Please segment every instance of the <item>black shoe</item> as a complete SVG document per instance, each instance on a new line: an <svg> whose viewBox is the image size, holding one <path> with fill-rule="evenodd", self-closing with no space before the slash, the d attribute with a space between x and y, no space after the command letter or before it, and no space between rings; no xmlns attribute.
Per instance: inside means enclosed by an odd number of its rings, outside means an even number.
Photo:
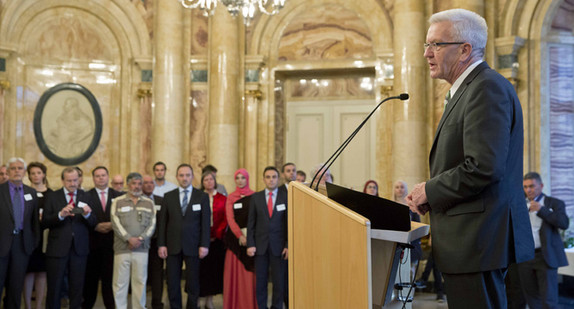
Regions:
<svg viewBox="0 0 574 309"><path fill-rule="evenodd" d="M437 294L437 298L436 299L438 303L443 303L445 302L445 298L443 294L442 293L438 293L440 294Z"/></svg>
<svg viewBox="0 0 574 309"><path fill-rule="evenodd" d="M425 281L418 279L420 280L415 281L414 285L415 287L415 288L419 289L423 289L427 287L427 286Z"/></svg>

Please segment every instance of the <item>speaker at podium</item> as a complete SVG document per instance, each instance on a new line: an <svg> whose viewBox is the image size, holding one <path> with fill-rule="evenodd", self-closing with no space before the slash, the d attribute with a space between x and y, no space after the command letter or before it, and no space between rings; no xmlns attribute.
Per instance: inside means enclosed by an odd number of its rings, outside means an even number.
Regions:
<svg viewBox="0 0 574 309"><path fill-rule="evenodd" d="M430 226L416 222L410 222L409 207L392 201L328 183L317 192L301 183L291 182L288 191L289 207L288 218L289 266L289 308L402 308L402 302L396 298L393 292L403 244L407 244L428 234Z"/></svg>

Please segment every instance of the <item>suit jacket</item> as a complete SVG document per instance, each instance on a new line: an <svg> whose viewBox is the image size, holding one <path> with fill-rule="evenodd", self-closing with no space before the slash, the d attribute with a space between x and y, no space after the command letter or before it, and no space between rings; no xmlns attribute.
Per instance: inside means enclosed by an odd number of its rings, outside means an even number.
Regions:
<svg viewBox="0 0 574 309"><path fill-rule="evenodd" d="M30 196L31 200L24 199L24 214L22 235L24 243L24 249L27 254L31 254L38 244L40 237L39 215L38 208L38 199L36 191L29 186L23 185L23 192L25 196ZM12 242L15 225L13 209L8 182L0 185L0 257L5 257L10 253Z"/></svg>
<svg viewBox="0 0 574 309"><path fill-rule="evenodd" d="M426 184L425 190L431 210L430 216L433 233L433 253L438 267L442 272L450 274L487 271L507 267L510 262L521 262L534 258L533 241L528 212L524 204L524 195L522 186L523 156L523 130L522 109L513 87L506 79L483 62L473 69L463 82L448 104L439 123L429 157L431 179Z"/></svg>
<svg viewBox="0 0 574 309"><path fill-rule="evenodd" d="M265 190L254 193L251 197L248 220L247 235L247 247L256 247L256 255L265 255L269 247L270 253L275 256L280 256L284 248L287 248L287 194L285 189L278 188L277 192L277 196L273 210L273 214L270 219L267 204L267 198L265 195ZM278 205L285 205L285 211L278 211Z"/></svg>
<svg viewBox="0 0 574 309"><path fill-rule="evenodd" d="M198 256L199 247L209 248L210 242L210 236L211 214L209 199L207 194L193 187L185 215L183 217L178 188L165 194L163 199L159 225L158 243L158 247L167 246L168 254L173 255L179 254L183 251L184 256Z"/></svg>
<svg viewBox="0 0 574 309"><path fill-rule="evenodd" d="M108 188L106 207L105 212L102 208L100 200L100 197L96 188L93 188L87 192L87 193L93 202L92 215L96 217L97 223L106 222L110 222L110 212L112 200L117 197L123 195L122 193L115 190L111 188ZM106 250L113 251L113 247L114 237L113 230L108 233L101 233L91 229L90 234L90 250Z"/></svg>
<svg viewBox="0 0 574 309"><path fill-rule="evenodd" d="M563 242L558 229L567 229L569 225L569 219L566 213L564 202L558 199L547 196L544 197L544 206L538 212L537 216L542 218L542 225L539 231L541 244L541 249L545 261L548 266L552 268L556 268L569 265L564 249Z"/></svg>
<svg viewBox="0 0 574 309"><path fill-rule="evenodd" d="M64 257L68 255L71 250L75 250L76 254L82 256L88 255L89 251L89 232L94 228L97 223L97 219L93 211L87 219L82 215L78 215L67 217L62 220L59 219L58 214L68 203L63 188L52 193L47 199L41 224L43 228L49 228L48 242L46 251L46 255L50 257ZM78 189L76 197L76 205L83 202L89 205L92 210L94 209L94 204L87 193Z"/></svg>
<svg viewBox="0 0 574 309"><path fill-rule="evenodd" d="M161 206L163 202L163 197L156 195L152 194L153 199L152 199L154 202L154 207L156 207L156 224L159 226L160 219L161 215ZM152 239L157 239L159 232L159 228L156 228L152 237ZM159 210L157 207L157 206L159 206Z"/></svg>

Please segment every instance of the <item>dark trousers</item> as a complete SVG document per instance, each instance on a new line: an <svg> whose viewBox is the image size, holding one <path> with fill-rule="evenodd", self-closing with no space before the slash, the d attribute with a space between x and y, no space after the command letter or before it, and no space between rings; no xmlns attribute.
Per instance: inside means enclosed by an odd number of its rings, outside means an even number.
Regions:
<svg viewBox="0 0 574 309"><path fill-rule="evenodd" d="M482 309L493 308L491 309L506 308L507 304L504 280L506 269L498 269L496 270L472 273L458 274L449 274L443 273L445 284L445 288L448 298L448 304L449 308L454 309L461 308L466 309L471 308Z"/></svg>
<svg viewBox="0 0 574 309"><path fill-rule="evenodd" d="M158 256L158 250L157 241L156 237L151 239L148 262L148 282L151 286L152 300L152 309L162 309L164 305L163 305L162 301L163 291L163 283L164 277L163 273L164 265L164 260Z"/></svg>
<svg viewBox="0 0 574 309"><path fill-rule="evenodd" d="M288 290L285 286L287 273L287 260L285 260L280 256L273 256L268 249L267 254L261 255L255 255L255 262L256 284L256 296L259 309L263 309L267 308L267 301L268 295L267 284L269 276L269 269L271 269L271 275L273 287L272 300L272 309L279 309L283 308L283 303L287 295L283 294Z"/></svg>
<svg viewBox="0 0 574 309"><path fill-rule="evenodd" d="M4 308L19 309L21 304L23 286L29 259L29 255L24 252L23 241L21 235L14 235L12 239L12 243L10 251L6 257L0 257L0 296L6 285ZM9 283L8 285L7 278L9 278Z"/></svg>
<svg viewBox="0 0 574 309"><path fill-rule="evenodd" d="M438 269L434 260L433 256L432 251L428 258L426 263L425 268L422 274L421 279L426 284L430 275L431 270L434 278L434 292L439 296L444 296L443 283L442 273Z"/></svg>
<svg viewBox="0 0 574 309"><path fill-rule="evenodd" d="M83 295L83 289L85 278L85 274L87 262L87 256L80 256L76 254L74 249L72 247L66 257L46 257L47 271L47 288L46 309L60 309L60 298L62 286L67 269L68 271L70 308L76 309L81 307Z"/></svg>
<svg viewBox="0 0 574 309"><path fill-rule="evenodd" d="M84 299L82 304L82 308L87 309L92 309L96 301L98 290L100 280L101 280L102 296L105 308L108 309L115 309L114 297L112 287L114 253L112 248L108 249L101 249L90 251L87 260L86 274L83 295Z"/></svg>
<svg viewBox="0 0 574 309"><path fill-rule="evenodd" d="M542 252L536 252L533 260L521 263L518 266L522 289L529 307L532 309L545 308L558 308L558 288L557 269L548 267L544 260Z"/></svg>
<svg viewBox="0 0 574 309"><path fill-rule="evenodd" d="M509 266L508 271L505 279L507 298L508 309L522 309L526 308L526 300L523 293L522 288L521 280L519 274L518 264L514 263Z"/></svg>
<svg viewBox="0 0 574 309"><path fill-rule="evenodd" d="M198 305L200 284L199 283L199 257L185 256L181 253L176 255L168 255L167 260L167 273L168 295L171 309L181 309L182 307L181 282L183 261L185 261L186 268L185 273L186 283L185 290L188 295L188 298L186 306L187 309L197 309Z"/></svg>

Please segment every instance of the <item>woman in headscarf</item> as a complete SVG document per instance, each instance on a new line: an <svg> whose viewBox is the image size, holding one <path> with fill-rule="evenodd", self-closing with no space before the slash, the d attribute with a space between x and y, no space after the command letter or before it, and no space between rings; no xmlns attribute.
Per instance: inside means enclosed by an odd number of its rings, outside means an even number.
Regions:
<svg viewBox="0 0 574 309"><path fill-rule="evenodd" d="M226 213L228 228L226 238L226 242L228 249L225 256L223 304L225 309L253 309L257 307L255 288L255 278L253 262L253 258L246 255L246 234L247 218L249 202L241 203L237 201L251 195L255 192L249 188L249 173L244 169L240 169L235 172L234 177L237 189L228 196L226 206Z"/></svg>

